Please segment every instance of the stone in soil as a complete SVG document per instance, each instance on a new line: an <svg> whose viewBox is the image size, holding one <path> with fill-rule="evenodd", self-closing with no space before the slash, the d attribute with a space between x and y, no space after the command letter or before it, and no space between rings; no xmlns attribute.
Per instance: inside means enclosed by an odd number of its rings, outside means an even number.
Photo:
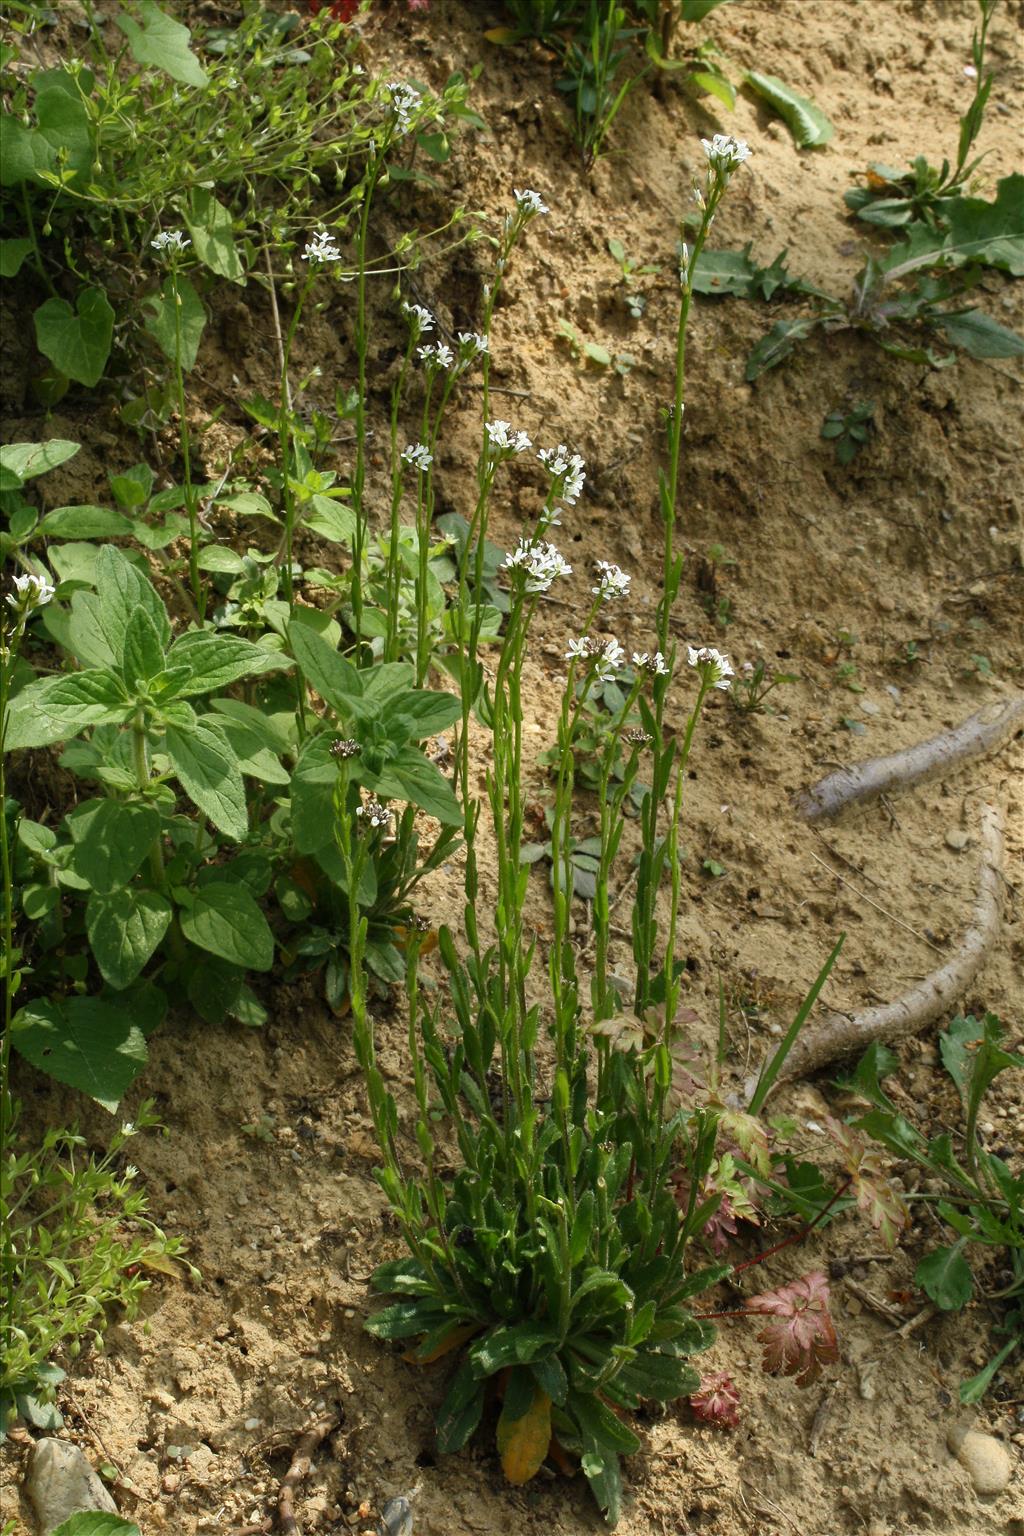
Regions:
<svg viewBox="0 0 1024 1536"><path fill-rule="evenodd" d="M40 1536L47 1536L72 1515L80 1512L99 1511L117 1514L117 1507L107 1489L82 1451L70 1442L53 1438L44 1438L37 1442L32 1453L27 1480L28 1493L35 1510Z"/></svg>
<svg viewBox="0 0 1024 1536"><path fill-rule="evenodd" d="M956 1426L950 1433L948 1439L949 1448L969 1474L976 1493L984 1498L1000 1494L1007 1486L1013 1473L1009 1453L998 1439L986 1432Z"/></svg>

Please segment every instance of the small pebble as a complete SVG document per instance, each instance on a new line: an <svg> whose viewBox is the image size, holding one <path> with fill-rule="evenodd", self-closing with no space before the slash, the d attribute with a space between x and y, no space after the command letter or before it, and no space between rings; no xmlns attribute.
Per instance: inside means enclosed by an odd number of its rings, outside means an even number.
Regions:
<svg viewBox="0 0 1024 1536"><path fill-rule="evenodd" d="M260 1427L262 1420L256 1416L245 1420L244 1423L244 1429L248 1431L252 1431Z"/></svg>
<svg viewBox="0 0 1024 1536"><path fill-rule="evenodd" d="M388 1501L381 1514L377 1528L377 1536L413 1536L413 1515L409 1499L403 1496L398 1496Z"/></svg>
<svg viewBox="0 0 1024 1536"><path fill-rule="evenodd" d="M992 1497L1002 1492L1009 1483L1012 1472L1012 1464L1007 1450L993 1435L977 1430L965 1430L956 1425L950 1432L947 1442L951 1451L969 1474L976 1493L983 1497Z"/></svg>
<svg viewBox="0 0 1024 1536"><path fill-rule="evenodd" d="M961 851L966 848L970 840L969 834L964 830L957 828L953 828L948 830L945 836L945 841L947 846L956 851Z"/></svg>

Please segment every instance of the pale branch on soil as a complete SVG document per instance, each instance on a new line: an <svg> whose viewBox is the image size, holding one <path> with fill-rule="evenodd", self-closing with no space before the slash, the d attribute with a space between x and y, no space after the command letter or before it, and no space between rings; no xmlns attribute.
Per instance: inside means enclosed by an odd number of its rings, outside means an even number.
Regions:
<svg viewBox="0 0 1024 1536"><path fill-rule="evenodd" d="M988 756L1002 748L1024 725L1024 694L991 702L957 726L904 750L841 768L794 796L794 806L808 822L834 819L853 806L950 774L976 758Z"/></svg>
<svg viewBox="0 0 1024 1536"><path fill-rule="evenodd" d="M862 1051L878 1039L887 1043L914 1035L944 1014L969 987L984 961L1000 930L1004 889L1003 860L1003 816L998 808L986 804L981 807L981 860L972 923L951 959L895 1000L851 1015L832 1014L798 1037L780 1073L780 1080L805 1076L848 1054Z"/></svg>

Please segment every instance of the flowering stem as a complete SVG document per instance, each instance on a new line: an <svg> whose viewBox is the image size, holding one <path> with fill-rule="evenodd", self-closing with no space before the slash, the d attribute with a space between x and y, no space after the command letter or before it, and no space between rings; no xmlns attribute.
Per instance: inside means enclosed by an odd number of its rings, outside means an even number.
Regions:
<svg viewBox="0 0 1024 1536"><path fill-rule="evenodd" d="M197 496L192 482L190 433L187 419L182 358L181 300L176 263L172 259L170 271L175 329L175 356L174 371L180 430L186 511L188 516L190 545L189 552L190 586L201 624L205 616L206 596L199 571L198 558L200 553Z"/></svg>
<svg viewBox="0 0 1024 1536"><path fill-rule="evenodd" d="M383 153L373 153L369 166L363 196L357 238L357 296L355 338L358 370L355 422L355 461L352 486L352 506L355 516L351 586L352 622L357 654L361 643L363 602L362 573L366 535L366 520L364 511L366 411L368 329L366 307L367 246L370 210L376 185L384 163Z"/></svg>

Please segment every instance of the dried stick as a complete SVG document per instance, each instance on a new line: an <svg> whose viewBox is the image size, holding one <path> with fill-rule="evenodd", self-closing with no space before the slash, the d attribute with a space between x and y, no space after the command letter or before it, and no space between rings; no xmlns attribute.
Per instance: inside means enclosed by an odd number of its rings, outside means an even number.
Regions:
<svg viewBox="0 0 1024 1536"><path fill-rule="evenodd" d="M981 806L981 838L982 854L972 924L953 956L940 968L892 1002L851 1015L828 1014L812 1031L799 1036L783 1066L780 1078L802 1077L838 1058L864 1049L877 1040L891 1041L913 1035L942 1015L968 987L980 969L1000 929L1004 888L1003 863L1003 818L996 806Z"/></svg>
<svg viewBox="0 0 1024 1536"><path fill-rule="evenodd" d="M834 819L853 806L951 773L974 759L994 754L1024 726L1024 694L989 704L952 729L907 749L839 769L794 796L794 808L809 822Z"/></svg>

